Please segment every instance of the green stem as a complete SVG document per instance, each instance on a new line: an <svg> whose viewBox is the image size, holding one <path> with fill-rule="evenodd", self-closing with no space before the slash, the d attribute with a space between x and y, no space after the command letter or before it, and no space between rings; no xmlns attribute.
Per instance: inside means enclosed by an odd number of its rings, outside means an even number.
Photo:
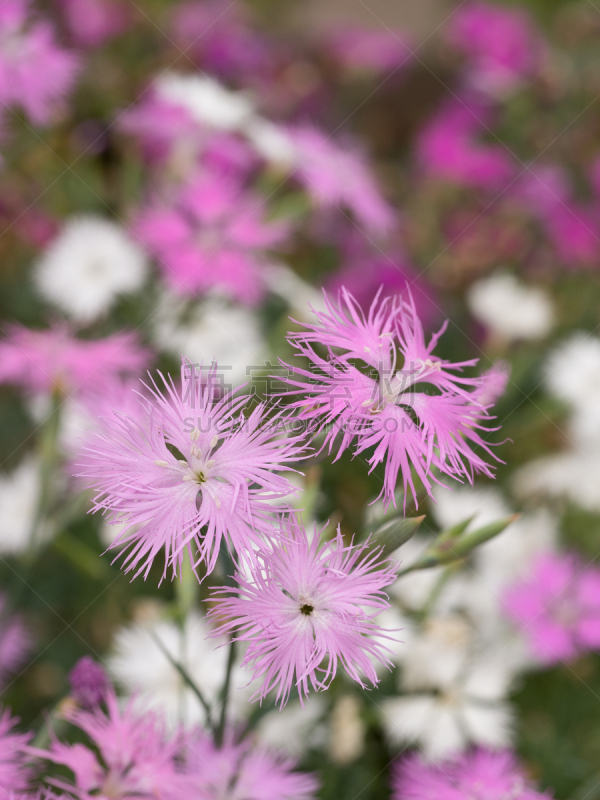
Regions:
<svg viewBox="0 0 600 800"><path fill-rule="evenodd" d="M210 705L183 665L175 660L159 638L153 631L149 631L158 646L170 663L177 671L187 686L191 689L198 699L205 711L207 726L211 729L213 728L212 717L212 713Z"/></svg>

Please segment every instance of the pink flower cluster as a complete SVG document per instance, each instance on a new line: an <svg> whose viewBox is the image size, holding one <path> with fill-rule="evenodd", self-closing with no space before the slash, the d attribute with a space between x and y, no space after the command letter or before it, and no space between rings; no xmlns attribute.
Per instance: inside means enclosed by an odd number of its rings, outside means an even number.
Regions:
<svg viewBox="0 0 600 800"><path fill-rule="evenodd" d="M73 87L79 64L77 56L58 45L53 28L49 21L31 16L29 0L6 0L0 6L0 101L4 106L22 108L35 124L48 124L64 99Z"/></svg>
<svg viewBox="0 0 600 800"><path fill-rule="evenodd" d="M136 231L141 241L157 259L167 284L180 294L192 294L216 291L244 304L255 304L262 298L265 289L260 266L267 250L279 244L287 233L287 226L280 222L266 221L264 204L259 197L242 189L237 182L217 173L203 173L182 188L171 203L156 202L140 212L136 226Z"/></svg>
<svg viewBox="0 0 600 800"><path fill-rule="evenodd" d="M584 565L578 557L568 554L549 554L539 558L533 566L529 576L509 589L504 598L504 605L513 621L526 637L533 655L546 665L567 661L587 651L600 649L600 568Z"/></svg>

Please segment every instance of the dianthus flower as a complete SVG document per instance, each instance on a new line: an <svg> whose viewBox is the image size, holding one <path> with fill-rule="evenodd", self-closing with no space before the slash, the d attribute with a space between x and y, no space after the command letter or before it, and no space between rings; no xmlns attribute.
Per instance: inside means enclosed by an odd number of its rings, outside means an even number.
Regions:
<svg viewBox="0 0 600 800"><path fill-rule="evenodd" d="M165 573L171 564L175 573L186 548L192 556L192 543L197 546L197 563L205 562L208 572L213 570L223 538L238 555L250 556L252 546L260 543L262 534L272 535L273 501L281 500L295 492L291 483L280 473L301 456L298 437L284 438L277 429L278 415L267 419L265 405L258 404L246 418L243 412L250 398L227 393L216 399L219 390L217 365L213 364L204 381L198 377L195 366L183 363L181 389L164 379L164 394L154 384L146 421L118 413L106 419L102 430L92 436L82 455L83 477L87 478L97 491L94 510L110 510L109 521L126 525L113 546L132 547L125 560L126 570L134 569L147 575L154 559L164 546L166 556Z"/></svg>
<svg viewBox="0 0 600 800"><path fill-rule="evenodd" d="M324 36L324 43L328 54L341 67L351 72L376 74L397 71L412 60L412 50L405 32L387 29L374 29L352 24L335 27Z"/></svg>
<svg viewBox="0 0 600 800"><path fill-rule="evenodd" d="M425 761L417 754L410 755L396 764L393 777L393 800L486 800L550 800L550 795L536 790L526 776L512 752L504 750L475 749L454 761L446 761L440 765L433 765Z"/></svg>
<svg viewBox="0 0 600 800"><path fill-rule="evenodd" d="M108 690L108 680L105 670L89 656L83 656L76 664L69 674L69 682L72 696L79 706L85 709L92 709L97 706L106 698Z"/></svg>
<svg viewBox="0 0 600 800"><path fill-rule="evenodd" d="M549 664L571 659L587 651L600 649L600 570L596 567L584 567L577 557L569 554L547 554L539 558L532 568L530 576L509 589L504 598L504 606L528 640L532 653L544 663Z"/></svg>
<svg viewBox="0 0 600 800"><path fill-rule="evenodd" d="M0 6L0 102L5 105L22 107L36 124L47 124L59 103L72 88L78 67L78 60L75 55L59 47L55 40L53 28L48 21L30 17L30 3L26 0L6 0Z"/></svg>
<svg viewBox="0 0 600 800"><path fill-rule="evenodd" d="M163 724L153 712L138 714L132 700L121 710L113 690L106 697L106 713L100 707L91 711L73 710L65 712L66 719L86 734L98 752L81 743L67 744L54 738L48 750L30 748L30 754L66 767L73 775L71 780L56 778L51 780L52 785L78 800L88 800L96 796L123 800L134 797L160 798L166 800L191 800L195 797L188 778L177 772L176 760L180 747L179 741L167 737Z"/></svg>
<svg viewBox="0 0 600 800"><path fill-rule="evenodd" d="M515 170L513 159L501 144L487 144L477 140L490 121L490 109L484 104L470 97L448 101L420 131L417 144L417 154L424 171L436 179L444 179L458 184L492 190L505 186L511 179Z"/></svg>
<svg viewBox="0 0 600 800"><path fill-rule="evenodd" d="M474 0L457 8L451 19L447 34L450 43L465 54L469 60L467 67L470 81L476 87L493 95L504 94L513 91L524 79L532 76L541 63L542 45L532 26L531 20L523 9L508 8L479 0Z"/></svg>
<svg viewBox="0 0 600 800"><path fill-rule="evenodd" d="M341 665L350 677L364 687L364 678L376 685L378 679L372 658L388 663L384 641L388 637L374 619L382 610L389 607L387 595L381 590L395 580L395 564L380 561L378 551L369 549L366 544L346 546L339 530L335 538L325 543L316 531L311 543L302 525L293 517L283 524L281 543L257 553L255 563L247 573L237 575L238 587L218 590L212 615L222 622L215 634L234 632L237 639L248 643L242 666L248 665L254 678L263 680L262 686L253 697L263 700L271 689L277 689L276 702L286 705L293 684L297 687L301 703L308 694L310 686L314 690L326 689Z"/></svg>
<svg viewBox="0 0 600 800"><path fill-rule="evenodd" d="M126 5L118 0L59 0L59 4L71 37L76 45L87 48L96 48L123 32L128 26L131 20L131 16Z"/></svg>
<svg viewBox="0 0 600 800"><path fill-rule="evenodd" d="M287 232L287 226L280 222L266 221L261 199L240 189L236 182L215 174L204 173L184 187L171 206L152 206L142 211L137 222L136 230L143 244L156 256L168 284L176 291L182 294L216 290L230 298L246 304L254 304L262 298L265 289L260 266L264 251L280 242Z"/></svg>
<svg viewBox="0 0 600 800"><path fill-rule="evenodd" d="M115 334L102 339L86 340L75 338L66 325L59 325L43 330L34 330L16 324L9 327L7 338L0 342L0 383L14 383L34 393L49 392L55 389L78 394L85 390L101 390L106 388L107 383L123 375L138 375L149 360L149 353L141 347L132 333Z"/></svg>
<svg viewBox="0 0 600 800"><path fill-rule="evenodd" d="M183 769L197 792L197 800L310 800L318 790L319 782L313 774L293 771L296 764L293 759L273 754L260 746L251 748L247 741L236 744L227 739L219 749L204 731L198 730L190 735L185 752Z"/></svg>
<svg viewBox="0 0 600 800"><path fill-rule="evenodd" d="M4 711L0 716L0 800L10 800L12 793L26 792L29 784L30 771L26 764L25 748L31 736L30 734L19 734L14 731L16 720L10 716L9 711Z"/></svg>
<svg viewBox="0 0 600 800"><path fill-rule="evenodd" d="M387 234L394 224L394 212L382 195L372 171L372 167L360 152L345 148L317 128L305 126L287 129L290 139L297 152L294 158L293 174L303 185L317 206L347 208L361 225L374 234Z"/></svg>
<svg viewBox="0 0 600 800"><path fill-rule="evenodd" d="M487 416L487 407L482 402L489 387L487 377L464 378L457 373L476 364L478 359L450 363L433 355L434 348L445 329L445 324L426 344L423 329L412 301L406 303L400 298L375 298L366 316L350 293L342 289L337 307L325 293L326 311L316 312L317 324L304 324L304 330L288 336L298 353L311 361L311 369L286 367L303 379L287 378L286 382L301 398L291 404L301 419L326 430L325 443L331 452L340 435L337 459L355 441L355 455L375 447L368 461L372 471L379 463L385 463L385 479L382 494L388 504L393 498L400 471L406 492L408 486L417 497L411 469L431 493L432 466L459 480L464 477L471 480L475 471L491 477L492 469L473 449L474 444L491 455L491 450L477 430L484 429L480 421ZM326 360L315 351L315 344L327 348L330 356ZM362 370L354 364L362 361Z"/></svg>

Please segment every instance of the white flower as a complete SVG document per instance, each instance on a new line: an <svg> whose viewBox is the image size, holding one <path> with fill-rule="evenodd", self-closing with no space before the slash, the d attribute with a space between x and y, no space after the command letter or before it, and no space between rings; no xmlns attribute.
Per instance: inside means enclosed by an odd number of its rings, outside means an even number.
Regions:
<svg viewBox="0 0 600 800"><path fill-rule="evenodd" d="M24 552L30 543L30 539L33 528L38 506L40 489L40 465L37 459L29 457L22 462L12 473L0 476L0 553L11 554L19 554Z"/></svg>
<svg viewBox="0 0 600 800"><path fill-rule="evenodd" d="M600 512L600 482L597 478L600 474L600 453L596 449L590 452L573 450L563 453L534 460L516 471L512 481L515 492L524 497L535 495L564 496L582 508L592 512Z"/></svg>
<svg viewBox="0 0 600 800"><path fill-rule="evenodd" d="M235 384L250 380L253 374L248 368L264 367L267 353L267 346L261 332L257 316L248 309L230 306L217 299L208 300L193 308L184 317L185 303L170 298L160 306L154 323L153 338L159 348L179 357L183 354L191 363L209 365L214 360L218 361L219 370L223 370L225 384Z"/></svg>
<svg viewBox="0 0 600 800"><path fill-rule="evenodd" d="M298 701L291 701L281 710L269 711L259 722L256 729L257 740L271 749L282 752L295 758L299 758L310 748L319 748L324 744L326 732L325 728L321 721L326 711L326 700L321 696L313 694L303 708Z"/></svg>
<svg viewBox="0 0 600 800"><path fill-rule="evenodd" d="M577 332L560 344L549 356L546 366L545 382L548 389L558 398L568 403L577 409L597 408L600 403L600 339L583 332Z"/></svg>
<svg viewBox="0 0 600 800"><path fill-rule="evenodd" d="M464 617L458 614L430 617L425 621L422 631L414 636L404 656L401 674L402 688L411 691L432 688L442 688L449 689L458 679L465 666L472 640L472 628Z"/></svg>
<svg viewBox="0 0 600 800"><path fill-rule="evenodd" d="M467 529L472 530L483 527L502 518L509 516L512 512L499 491L490 487L460 487L451 489L442 485L435 485L433 493L434 503L431 503L431 512L437 524L443 529L450 528L473 517Z"/></svg>
<svg viewBox="0 0 600 800"><path fill-rule="evenodd" d="M267 162L287 168L291 168L298 159L298 151L292 139L284 128L258 116L254 116L245 127L247 137L258 153Z"/></svg>
<svg viewBox="0 0 600 800"><path fill-rule="evenodd" d="M311 315L310 307L316 311L325 311L324 295L310 284L305 281L287 266L280 264L268 264L263 267L263 275L266 283L271 292L280 296L293 309L295 314L306 320Z"/></svg>
<svg viewBox="0 0 600 800"><path fill-rule="evenodd" d="M513 716L510 706L504 700L509 689L513 672L502 663L502 650L491 657L486 657L470 665L467 672L446 689L438 694L423 693L387 699L381 706L382 721L387 734L393 743L410 744L418 743L422 746L425 757L432 760L441 760L461 752L470 744L498 748L510 745Z"/></svg>
<svg viewBox="0 0 600 800"><path fill-rule="evenodd" d="M182 74L171 71L159 78L155 84L158 94L167 101L182 106L195 121L213 128L228 131L238 130L249 120L253 112L253 108L249 99L241 93L231 91L212 78L197 74Z"/></svg>
<svg viewBox="0 0 600 800"><path fill-rule="evenodd" d="M540 339L548 334L554 324L554 312L551 300L543 289L522 284L514 275L500 272L479 280L470 287L467 297L467 302L472 314L494 334L507 340L532 339Z"/></svg>
<svg viewBox="0 0 600 800"><path fill-rule="evenodd" d="M140 703L160 711L171 726L181 722L187 726L206 723L205 711L192 689L186 685L157 642L157 638L174 660L182 664L209 704L216 704L224 680L228 650L220 639L207 639L209 630L203 616L192 612L186 619L183 630L173 622L162 620L134 623L118 631L115 638L113 655L109 657L108 666L113 678L129 693L138 695ZM230 702L230 708L238 719L247 706L250 693L246 689L249 679L239 667L234 669Z"/></svg>
<svg viewBox="0 0 600 800"><path fill-rule="evenodd" d="M89 323L107 311L118 295L135 291L142 286L146 278L148 266L144 252L129 236L121 225L103 218L90 215L71 218L34 267L34 280L42 296L78 322Z"/></svg>

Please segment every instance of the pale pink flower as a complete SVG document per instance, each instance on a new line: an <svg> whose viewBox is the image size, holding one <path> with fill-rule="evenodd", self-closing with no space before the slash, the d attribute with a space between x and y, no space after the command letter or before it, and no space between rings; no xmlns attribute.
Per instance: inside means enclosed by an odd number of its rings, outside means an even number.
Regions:
<svg viewBox="0 0 600 800"><path fill-rule="evenodd" d="M96 48L125 31L131 20L129 12L124 3L119 0L59 0L59 4L72 40L78 46L86 48Z"/></svg>
<svg viewBox="0 0 600 800"><path fill-rule="evenodd" d="M551 795L537 791L512 752L505 750L474 749L455 760L436 765L426 762L419 754L412 754L396 763L392 780L392 796L393 800L486 800L550 800Z"/></svg>
<svg viewBox="0 0 600 800"><path fill-rule="evenodd" d="M396 71L410 62L413 56L406 32L386 29L371 29L356 25L344 25L327 32L324 41L327 52L340 66L349 71L366 72L377 74L387 72Z"/></svg>
<svg viewBox="0 0 600 800"><path fill-rule="evenodd" d="M19 734L14 731L17 720L11 717L6 709L0 716L0 800L12 800L13 793L25 792L29 786L30 770L26 765L25 748L32 734Z"/></svg>
<svg viewBox="0 0 600 800"><path fill-rule="evenodd" d="M600 569L594 566L584 566L579 558L571 554L548 554L540 557L533 566L529 577L511 587L503 598L505 607L511 617L527 638L532 652L542 663L549 664L572 659L584 652L600 649Z"/></svg>
<svg viewBox="0 0 600 800"><path fill-rule="evenodd" d="M8 106L22 107L35 124L47 124L73 86L79 63L77 57L57 44L53 28L49 22L32 15L29 0L5 0L0 6L0 102Z"/></svg>
<svg viewBox="0 0 600 800"><path fill-rule="evenodd" d="M169 286L181 294L217 291L232 299L247 304L256 304L265 293L264 279L261 274L261 262L266 256L266 251L281 242L288 230L286 223L265 220L265 203L258 196L242 190L236 182L221 175L206 173L185 185L171 205L158 203L145 209L139 214L136 230L141 241L156 258Z"/></svg>
<svg viewBox="0 0 600 800"><path fill-rule="evenodd" d="M434 348L446 327L446 323L427 343L413 301L377 297L366 315L351 294L342 288L337 306L325 293L326 311L315 313L317 322L288 337L298 354L310 360L310 369L288 367L297 377L285 379L287 383L300 398L291 404L300 418L326 433L324 445L338 450L337 459L355 441L355 455L375 448L368 461L371 470L381 463L386 466L382 494L387 504L393 499L400 472L406 492L408 486L417 498L412 470L430 493L433 467L459 480L466 478L471 481L476 471L492 477L492 469L476 451L474 446L491 456L490 447L478 432L485 429L480 421L489 418L482 400L489 378L460 376L463 369L477 364L477 358L461 362L448 362L433 355ZM321 357L314 348L317 344L329 350L328 358ZM360 370L354 360L363 362Z"/></svg>
<svg viewBox="0 0 600 800"><path fill-rule="evenodd" d="M334 139L314 127L298 126L287 130L290 138L297 151L293 174L302 184L317 206L336 207L349 210L358 223L374 234L388 234L394 223L394 211L383 197L372 170L372 166L360 152L354 149L345 148Z"/></svg>
<svg viewBox="0 0 600 800"><path fill-rule="evenodd" d="M69 393L81 394L85 391L103 391L109 382L125 375L139 375L149 360L149 353L141 347L133 333L115 334L102 339L86 340L75 338L68 327L62 324L43 330L34 330L15 324L8 327L8 337L0 342L0 383L14 383L34 393L49 392L56 389Z"/></svg>
<svg viewBox="0 0 600 800"><path fill-rule="evenodd" d="M112 547L131 548L124 562L127 571L133 569L147 576L154 558L165 548L165 573L171 565L175 574L187 548L196 565L204 561L208 572L213 570L222 540L242 558L251 556L252 548L272 533L273 501L280 501L296 492L289 480L280 474L302 455L298 437L284 438L278 428L279 414L267 419L265 405L259 404L245 417L249 396L235 397L234 393L220 393L218 368L214 363L204 382L198 378L197 367L183 362L181 389L163 378L164 389L152 388L152 399L145 421L121 413L106 419L100 432L92 435L82 454L82 474L97 491L94 510L109 510L109 521L126 525Z"/></svg>
<svg viewBox="0 0 600 800"><path fill-rule="evenodd" d="M448 41L468 57L467 67L469 79L477 88L495 95L514 91L524 79L532 77L540 67L543 50L543 45L527 13L522 8L508 8L503 5L474 0L458 7L451 16L447 34Z"/></svg>
<svg viewBox="0 0 600 800"><path fill-rule="evenodd" d="M463 185L495 190L509 183L515 172L515 163L510 153L501 143L485 143L477 139L486 131L486 126L491 123L489 107L472 97L465 96L459 99L454 98L442 105L433 117L419 132L416 146L418 159L425 173L435 178Z"/></svg>
<svg viewBox="0 0 600 800"><path fill-rule="evenodd" d="M251 747L248 741L236 744L229 737L219 749L204 731L198 730L190 735L184 754L184 771L189 777L199 800L310 800L315 794L320 784L313 774L294 771L296 765L293 759L271 753L261 746Z"/></svg>
<svg viewBox="0 0 600 800"><path fill-rule="evenodd" d="M96 796L109 798L148 797L164 800L191 800L195 797L187 777L178 773L175 761L181 746L177 738L167 737L164 725L154 713L138 714L132 700L121 710L116 696L112 690L106 696L106 713L99 707L92 711L74 710L64 712L67 720L86 734L98 751L80 743L68 744L53 738L48 750L29 748L31 755L65 766L72 774L72 779L55 778L48 781L55 787L80 800L89 800Z"/></svg>
<svg viewBox="0 0 600 800"><path fill-rule="evenodd" d="M346 546L339 529L335 538L325 543L316 530L310 543L305 530L296 519L290 518L284 525L281 544L257 552L255 564L246 572L237 575L238 587L216 590L214 606L210 613L221 622L214 635L230 632L247 646L242 665L248 666L254 679L262 679L262 687L253 695L262 701L271 690L276 690L275 703L286 704L293 686L297 688L302 703L311 689L315 690L327 689L340 667L364 688L366 680L375 685L378 679L372 658L389 664L385 642L389 635L374 621L378 614L390 605L383 589L396 579L395 564L380 561L378 550L369 550L368 545Z"/></svg>

